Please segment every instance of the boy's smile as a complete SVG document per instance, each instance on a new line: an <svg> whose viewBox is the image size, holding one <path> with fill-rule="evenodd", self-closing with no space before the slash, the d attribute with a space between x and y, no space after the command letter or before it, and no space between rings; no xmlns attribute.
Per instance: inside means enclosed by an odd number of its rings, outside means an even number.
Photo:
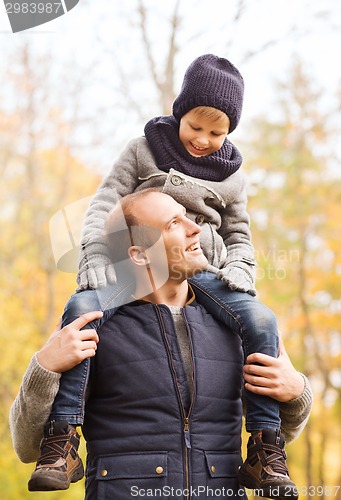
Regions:
<svg viewBox="0 0 341 500"><path fill-rule="evenodd" d="M197 108L193 108L182 117L180 121L179 136L181 142L189 154L195 157L208 156L221 148L228 133L230 124L229 119L223 112L218 119L210 116L206 116L198 112Z"/></svg>

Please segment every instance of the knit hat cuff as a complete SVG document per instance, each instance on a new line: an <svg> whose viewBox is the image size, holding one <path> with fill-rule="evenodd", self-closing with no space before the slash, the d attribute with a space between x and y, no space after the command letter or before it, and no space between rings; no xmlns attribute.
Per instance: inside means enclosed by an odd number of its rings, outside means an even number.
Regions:
<svg viewBox="0 0 341 500"><path fill-rule="evenodd" d="M204 95L200 96L197 95L192 97L181 102L181 104L178 104L176 99L174 102L173 109L173 114L177 121L180 122L181 118L190 110L200 106L206 106L218 109L223 112L227 115L230 121L230 125L229 132L230 133L237 127L239 120L238 112L231 102L222 100L221 97L212 95Z"/></svg>

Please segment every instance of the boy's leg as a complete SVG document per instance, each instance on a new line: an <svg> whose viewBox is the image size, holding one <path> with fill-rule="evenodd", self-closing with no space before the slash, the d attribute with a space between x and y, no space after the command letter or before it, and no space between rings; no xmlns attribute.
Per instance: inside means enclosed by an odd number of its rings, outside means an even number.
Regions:
<svg viewBox="0 0 341 500"><path fill-rule="evenodd" d="M244 486L260 490L259 496L265 496L271 498L277 498L284 493L290 498L297 498L296 485L290 480L285 461L284 440L280 433L280 426L279 403L271 398L254 394L249 391L245 390L244 395L246 406L246 430L251 433L248 446L248 458L241 468L240 481ZM274 313L267 307L249 294L243 292L231 291L225 283L217 279L213 273L203 272L190 279L198 301L216 318L238 334L242 339L245 358L251 353L260 352L274 357L278 357L278 336L277 323ZM271 465L269 461L271 456Z"/></svg>
<svg viewBox="0 0 341 500"><path fill-rule="evenodd" d="M83 464L77 452L79 444L79 436L75 428L76 425L82 425L84 419L85 393L89 377L90 359L87 359L72 369L62 374L59 391L54 402L49 421L44 428L44 438L41 444L40 455L28 485L29 491L43 491L67 489L71 482L75 482L82 478L84 474ZM128 282L117 285L113 285L97 290L87 290L74 294L66 305L62 320L62 326L69 324L84 313L96 310L103 310L103 318L87 324L84 328L93 328L98 330L105 320L114 314L118 307L132 300L129 296L132 292L132 283Z"/></svg>
<svg viewBox="0 0 341 500"><path fill-rule="evenodd" d="M278 339L277 322L274 314L271 310L248 293L233 291L222 281L217 279L213 273L204 272L190 279L191 286L193 285L197 300L216 318L241 337L245 358L255 352L260 352L274 357L278 357ZM267 397L254 394L246 390L244 395L247 408L246 427L248 432L265 428L276 430L280 428L279 406L277 402Z"/></svg>
<svg viewBox="0 0 341 500"><path fill-rule="evenodd" d="M128 285L111 285L104 288L96 290L87 290L74 294L67 303L65 307L62 319L62 327L66 326L83 314L91 311L100 310L103 312L103 317L87 324L83 329L94 328L97 332L101 326L108 318L114 314L118 307L124 303L130 302L127 296ZM82 425L84 420L85 394L89 377L90 359L86 359L78 365L66 372L62 374L59 390L52 407L50 418L51 421L62 421L66 420L69 424L76 425Z"/></svg>

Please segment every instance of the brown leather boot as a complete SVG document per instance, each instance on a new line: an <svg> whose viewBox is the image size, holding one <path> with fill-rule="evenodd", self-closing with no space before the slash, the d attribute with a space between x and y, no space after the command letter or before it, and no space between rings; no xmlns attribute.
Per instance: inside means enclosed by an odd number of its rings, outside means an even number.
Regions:
<svg viewBox="0 0 341 500"><path fill-rule="evenodd" d="M41 443L40 450L40 456L36 464L35 470L32 474L28 486L29 491L41 491L64 490L68 488L71 482L76 482L84 477L84 470L82 461L77 452L79 445L80 437L75 428L64 421L55 422L53 421L45 425L44 432L44 437Z"/></svg>
<svg viewBox="0 0 341 500"><path fill-rule="evenodd" d="M265 429L253 435L249 438L247 449L247 458L239 469L238 478L241 485L247 488L255 490L256 495L272 499L298 499L298 491L296 486L290 479L288 470L286 464L286 454L284 448L285 443L283 435L271 429Z"/></svg>

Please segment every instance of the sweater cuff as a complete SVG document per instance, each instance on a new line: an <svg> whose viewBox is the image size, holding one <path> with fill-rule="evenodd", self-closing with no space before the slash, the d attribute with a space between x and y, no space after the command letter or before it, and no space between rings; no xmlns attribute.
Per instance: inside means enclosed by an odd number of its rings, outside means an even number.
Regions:
<svg viewBox="0 0 341 500"><path fill-rule="evenodd" d="M287 402L283 402L280 404L281 412L282 412L288 415L298 415L307 412L307 409L311 409L313 402L313 395L309 381L305 375L300 373L304 380L304 388L302 394L296 398L292 400Z"/></svg>
<svg viewBox="0 0 341 500"><path fill-rule="evenodd" d="M44 368L39 362L37 356L36 352L31 359L24 376L23 381L23 385L27 386L27 391L45 398L50 399L54 399L56 392L56 387L58 391L59 385L59 381L61 377L61 373L53 372Z"/></svg>
<svg viewBox="0 0 341 500"><path fill-rule="evenodd" d="M219 272L219 268L216 267L210 264L208 264L205 270L214 274L218 274L216 273Z"/></svg>

